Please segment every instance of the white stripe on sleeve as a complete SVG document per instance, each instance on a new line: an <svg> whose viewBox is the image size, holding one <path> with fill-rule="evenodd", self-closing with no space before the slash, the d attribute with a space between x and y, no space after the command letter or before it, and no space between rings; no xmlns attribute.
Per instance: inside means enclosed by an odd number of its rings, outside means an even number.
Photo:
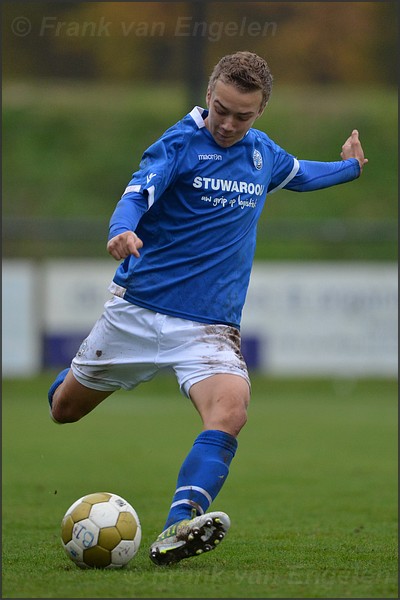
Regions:
<svg viewBox="0 0 400 600"><path fill-rule="evenodd" d="M148 208L149 210L154 203L155 198L154 197L155 192L155 188L154 186L150 186L147 190L148 194Z"/></svg>
<svg viewBox="0 0 400 600"><path fill-rule="evenodd" d="M299 161L295 158L294 159L294 164L292 169L288 176L281 182L281 184L269 191L268 194L272 194L281 189L294 178L298 171L300 167Z"/></svg>
<svg viewBox="0 0 400 600"><path fill-rule="evenodd" d="M131 185L127 187L126 186L125 192L124 190L123 195L128 194L126 193L136 192L140 192L141 186L139 185Z"/></svg>

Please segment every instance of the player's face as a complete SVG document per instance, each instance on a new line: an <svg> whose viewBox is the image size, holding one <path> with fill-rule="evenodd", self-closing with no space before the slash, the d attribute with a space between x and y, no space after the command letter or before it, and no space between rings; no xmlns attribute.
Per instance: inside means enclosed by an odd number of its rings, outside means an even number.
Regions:
<svg viewBox="0 0 400 600"><path fill-rule="evenodd" d="M242 139L247 132L252 126L254 122L262 113L261 107L262 97L262 92L258 90L251 92L243 92L239 90L233 85L227 84L220 80L217 80L213 90L208 89L206 98L209 113L205 121L205 125L210 132L217 144L223 147L227 147L231 146Z"/></svg>

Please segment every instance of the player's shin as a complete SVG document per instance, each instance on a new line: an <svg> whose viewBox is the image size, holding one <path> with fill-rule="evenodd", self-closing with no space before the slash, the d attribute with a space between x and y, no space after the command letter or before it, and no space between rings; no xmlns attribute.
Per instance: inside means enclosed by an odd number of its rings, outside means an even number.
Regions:
<svg viewBox="0 0 400 600"><path fill-rule="evenodd" d="M229 468L237 448L237 439L233 436L220 430L205 430L197 437L191 450L183 463L179 473L176 489L164 529L175 523L184 519L190 519L193 515L193 508L198 516L206 512L225 482L229 472Z"/></svg>

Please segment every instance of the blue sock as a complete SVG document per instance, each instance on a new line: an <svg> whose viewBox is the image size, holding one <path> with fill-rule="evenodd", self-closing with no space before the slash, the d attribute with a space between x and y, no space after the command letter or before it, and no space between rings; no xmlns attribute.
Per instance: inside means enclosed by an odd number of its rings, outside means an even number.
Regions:
<svg viewBox="0 0 400 600"><path fill-rule="evenodd" d="M62 370L57 376L55 380L49 389L48 394L48 399L50 407L50 409L52 408L52 404L53 396L55 391L64 380L67 374L70 369L66 368L67 369Z"/></svg>
<svg viewBox="0 0 400 600"><path fill-rule="evenodd" d="M205 513L221 489L229 473L229 467L237 448L238 443L234 436L219 430L205 430L197 437L191 450L183 463L178 476L177 486L164 529L181 520L191 518L193 508L197 515Z"/></svg>

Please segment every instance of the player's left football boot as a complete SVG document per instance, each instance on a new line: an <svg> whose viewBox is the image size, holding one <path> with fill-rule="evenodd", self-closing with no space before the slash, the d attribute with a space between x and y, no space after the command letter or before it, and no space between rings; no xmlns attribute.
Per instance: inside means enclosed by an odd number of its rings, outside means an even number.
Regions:
<svg viewBox="0 0 400 600"><path fill-rule="evenodd" d="M176 563L183 559L198 555L215 549L224 538L230 526L230 520L227 514L220 512L211 512L188 520L184 520L172 525L162 532L154 543L150 546L150 558L157 565L161 566Z"/></svg>

